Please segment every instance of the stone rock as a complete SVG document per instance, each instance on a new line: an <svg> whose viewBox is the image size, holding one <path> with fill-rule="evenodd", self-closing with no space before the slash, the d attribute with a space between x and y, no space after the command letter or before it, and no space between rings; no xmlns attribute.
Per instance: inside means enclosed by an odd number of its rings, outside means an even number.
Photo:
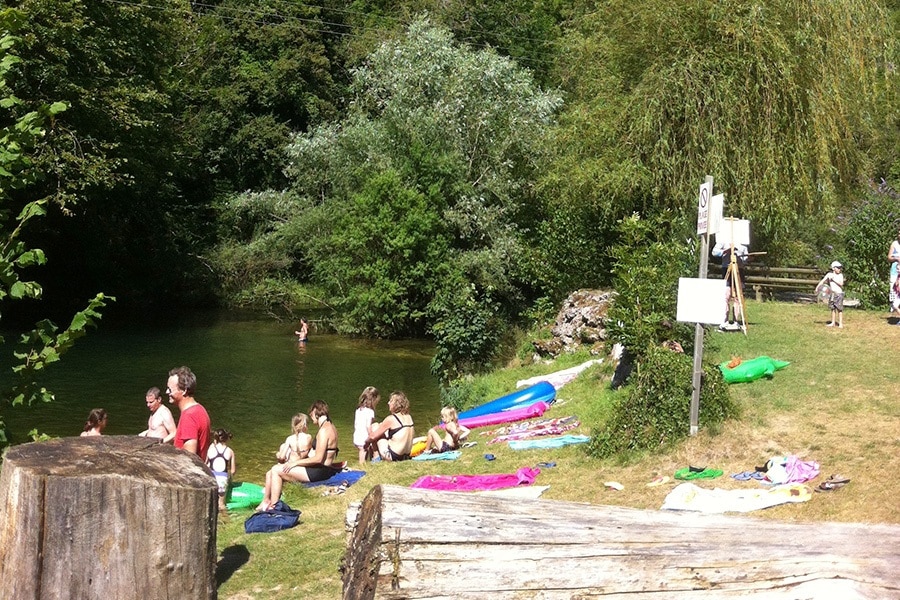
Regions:
<svg viewBox="0 0 900 600"><path fill-rule="evenodd" d="M557 356L563 352L572 352L582 345L591 345L595 347L606 341L606 330L605 319L615 293L609 290L596 290L584 289L573 292L564 302L557 316L551 331L553 337L548 340L537 340L532 343L540 356Z"/></svg>

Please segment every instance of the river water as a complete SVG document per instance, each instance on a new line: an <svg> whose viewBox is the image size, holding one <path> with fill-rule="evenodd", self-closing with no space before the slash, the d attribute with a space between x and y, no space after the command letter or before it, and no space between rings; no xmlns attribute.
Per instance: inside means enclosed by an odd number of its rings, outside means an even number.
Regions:
<svg viewBox="0 0 900 600"><path fill-rule="evenodd" d="M438 382L428 371L434 345L424 341L365 341L312 332L308 344L298 344L293 333L296 324L229 314L198 315L174 325L109 326L106 322L77 342L58 364L52 365L41 382L57 396L53 403L7 409L3 415L15 442L26 441L27 432L34 428L53 437L79 435L89 411L100 406L110 413L105 434L135 434L145 429L149 413L144 402L145 391L153 385L164 390L169 369L186 364L198 375L196 398L207 408L214 428L224 427L232 432L238 468L236 480L261 481L266 468L274 464L274 452L289 433L292 414L307 411L314 400L326 400L340 436L340 458L355 461L357 453L352 443L353 416L361 390L369 384L379 388L383 399L375 411L379 419L387 415L387 397L391 390L403 390L409 398L418 436L439 421L440 404Z"/></svg>

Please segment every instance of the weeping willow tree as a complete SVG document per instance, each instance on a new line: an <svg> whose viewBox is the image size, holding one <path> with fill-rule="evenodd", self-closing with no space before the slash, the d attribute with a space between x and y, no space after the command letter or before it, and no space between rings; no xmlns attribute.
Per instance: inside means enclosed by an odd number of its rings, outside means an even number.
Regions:
<svg viewBox="0 0 900 600"><path fill-rule="evenodd" d="M717 190L726 191L728 212L752 219L759 246L782 248L797 224L812 215L826 222L870 174L868 150L878 136L881 97L896 75L889 24L879 2L866 0L683 0L608 0L581 20L582 26L568 38L559 73L572 99L558 132L558 157L543 186L557 200L558 218L580 214L585 222L609 222L632 211L671 209L694 219L697 187L707 173L715 177Z"/></svg>

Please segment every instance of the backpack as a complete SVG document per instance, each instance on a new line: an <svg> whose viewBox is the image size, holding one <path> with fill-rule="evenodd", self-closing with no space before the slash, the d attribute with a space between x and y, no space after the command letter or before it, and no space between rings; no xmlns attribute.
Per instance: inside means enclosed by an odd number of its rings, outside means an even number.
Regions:
<svg viewBox="0 0 900 600"><path fill-rule="evenodd" d="M284 502L278 501L273 507L266 511L252 514L245 521L244 529L246 533L265 533L279 531L285 529L291 528L297 525L301 514L301 510L293 510Z"/></svg>

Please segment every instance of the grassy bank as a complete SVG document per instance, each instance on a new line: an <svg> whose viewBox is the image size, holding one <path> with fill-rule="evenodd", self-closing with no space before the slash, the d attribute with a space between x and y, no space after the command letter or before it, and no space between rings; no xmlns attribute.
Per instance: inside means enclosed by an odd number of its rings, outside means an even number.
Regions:
<svg viewBox="0 0 900 600"><path fill-rule="evenodd" d="M824 327L829 315L823 306L748 303L749 335L714 333L706 347L706 359L716 362L738 356L749 358L764 355L792 362L771 379L730 386L731 392L743 410L741 418L711 432L702 427L699 435L665 451L621 460L598 460L587 457L580 446L538 451L512 451L504 444L489 445L477 429L471 436L479 445L464 451L461 460L369 465L367 475L341 495L323 497L321 488L306 489L290 485L284 500L303 511L301 525L284 533L244 535L243 520L248 512L236 512L222 520L218 533L220 598L339 598L342 590L338 568L346 543L344 516L349 503L361 500L372 486L383 483L407 485L422 475L446 473L504 473L539 462L556 461L557 467L543 470L536 483L551 486L542 498L617 505L656 510L674 484L651 488L644 485L658 475L672 475L676 469L692 464L720 468L727 474L750 469L774 455L792 454L821 463L822 475L813 484L835 472L851 477L852 483L837 491L815 495L809 503L784 505L753 513L757 517L797 521L900 522L896 499L900 486L893 476L900 464L900 407L895 396L894 347L900 343L900 327L887 325L886 313L847 311L843 330ZM583 425L572 433L587 433L604 422L615 393L608 390L609 366L598 366L585 371L579 379L565 386L549 416L577 415ZM514 389L516 380L572 366L593 357L579 354L563 357L553 364L510 367L479 380L488 400ZM704 487L736 488L757 484L724 478L699 483ZM622 492L609 489L602 484L610 479L624 484ZM484 452L496 454L495 462L484 461Z"/></svg>

